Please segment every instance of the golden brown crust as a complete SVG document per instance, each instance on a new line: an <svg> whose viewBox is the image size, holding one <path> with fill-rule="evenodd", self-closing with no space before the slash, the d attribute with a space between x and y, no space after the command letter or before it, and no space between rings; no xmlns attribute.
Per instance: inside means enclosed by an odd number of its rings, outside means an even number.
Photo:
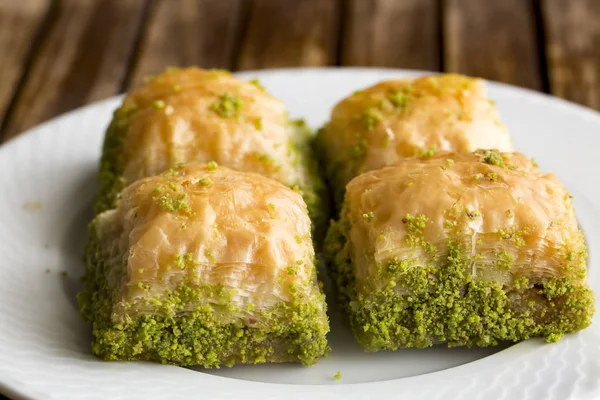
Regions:
<svg viewBox="0 0 600 400"><path fill-rule="evenodd" d="M134 313L154 310L154 305L135 301L162 296L166 290L173 289L183 282L198 282L205 286L221 287L232 294L232 305L243 309L253 302L252 312L257 314L272 307L278 302L291 300L292 295L309 299L319 294L314 271L314 254L310 233L310 222L304 202L299 194L275 181L257 174L237 172L224 167L212 168L202 164L190 164L173 168L164 174L137 181L124 190L117 209L101 213L95 222L96 232L104 249L111 249L111 257L104 262L115 271L107 275L123 280L111 284L118 294L117 309L125 310L125 303L136 304ZM121 274L118 269L126 261L126 274ZM193 308L197 304L188 304L185 308Z"/></svg>
<svg viewBox="0 0 600 400"><path fill-rule="evenodd" d="M355 178L347 185L346 202L351 228L350 234L355 254L357 282L374 283L369 277L377 275L376 265L395 259L422 257L435 259L436 254L444 254L448 238L465 244L474 260L472 275L474 280L495 281L511 285L514 277L525 277L534 282L544 279L585 271L585 246L575 218L570 195L554 175L543 173L521 154L481 151L473 154L440 153L430 158L411 158L397 165L369 172ZM423 226L416 238L415 225L410 218L423 216ZM505 260L510 260L511 269L495 268ZM413 237L417 243L409 243Z"/></svg>
<svg viewBox="0 0 600 400"><path fill-rule="evenodd" d="M258 86L234 77L224 71L207 71L193 68L171 71L160 75L139 89L128 95L124 102L123 107L135 106L137 110L123 143L123 175L127 182L158 174L175 164L190 161L207 162L213 160L220 164L237 170L257 172L277 180L289 186L305 184L307 173L290 152L290 140L295 137L294 126L289 123L285 105Z"/></svg>
<svg viewBox="0 0 600 400"><path fill-rule="evenodd" d="M337 201L341 201L345 184L361 173L394 164L407 157L419 156L431 149L461 152L469 152L480 148L513 151L507 128L501 123L498 113L486 94L483 80L452 74L428 76L412 80L408 79L385 81L351 95L337 104L332 112L330 120L319 134L319 142L330 180L337 189Z"/></svg>

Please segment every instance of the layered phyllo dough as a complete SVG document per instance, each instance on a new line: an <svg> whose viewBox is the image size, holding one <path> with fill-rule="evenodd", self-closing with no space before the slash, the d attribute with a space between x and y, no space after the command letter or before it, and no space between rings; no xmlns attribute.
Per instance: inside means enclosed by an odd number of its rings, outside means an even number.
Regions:
<svg viewBox="0 0 600 400"><path fill-rule="evenodd" d="M310 151L311 132L302 121L289 120L285 105L271 95L257 82L248 82L231 76L228 72L190 68L169 70L149 80L144 86L131 92L116 111L105 140L100 171L100 196L96 206L97 213L115 207L120 192L125 186L141 178L156 175L179 163L215 161L219 164L236 170L258 173L278 181L302 194L308 206L317 237L326 230L327 218L323 195L325 188L318 174L316 162Z"/></svg>
<svg viewBox="0 0 600 400"><path fill-rule="evenodd" d="M334 107L329 121L319 132L317 140L320 155L337 205L342 202L346 183L359 174L397 163L404 158L434 153L441 150L459 152L471 152L481 148L513 151L507 128L501 123L492 101L487 97L483 80L452 74L429 76L416 79L405 79L381 82L373 86L357 92L341 101Z"/></svg>
<svg viewBox="0 0 600 400"><path fill-rule="evenodd" d="M237 172L211 162L176 166L159 175L138 180L123 190L115 208L101 213L93 220L87 254L86 290L79 297L82 314L93 324L93 353L106 360L151 360L187 366L214 367L238 363L299 362L310 366L327 352L326 334L329 329L324 296L317 281L310 220L301 195L276 181L254 173Z"/></svg>
<svg viewBox="0 0 600 400"><path fill-rule="evenodd" d="M501 153L494 151L478 151L472 154L440 153L433 156L408 159L396 165L369 172L355 178L348 184L340 220L331 226L325 246L341 301L358 342L368 351L414 347L419 348L441 343L451 346L491 346L503 341L518 341L536 336L545 336L549 342L588 326L594 311L593 296L586 282L586 248L582 232L578 228L570 195L554 175L543 173L520 153Z"/></svg>

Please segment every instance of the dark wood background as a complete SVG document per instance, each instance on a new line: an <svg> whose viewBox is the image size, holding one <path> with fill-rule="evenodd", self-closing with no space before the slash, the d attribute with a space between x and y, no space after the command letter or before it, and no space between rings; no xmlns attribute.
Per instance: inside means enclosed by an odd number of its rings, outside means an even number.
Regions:
<svg viewBox="0 0 600 400"><path fill-rule="evenodd" d="M0 0L0 143L8 140L41 122L69 110L125 91L142 81L143 77L161 71L167 66L197 66L235 70L305 66L379 66L457 72L513 84L545 92L600 110L600 0Z"/></svg>
<svg viewBox="0 0 600 400"><path fill-rule="evenodd" d="M124 91L140 82L144 76L158 72L168 65L182 66L194 65L235 70L304 66L380 66L458 72L513 84L550 93L595 108L600 108L600 0L0 0L0 141L5 141L49 118L72 109Z"/></svg>

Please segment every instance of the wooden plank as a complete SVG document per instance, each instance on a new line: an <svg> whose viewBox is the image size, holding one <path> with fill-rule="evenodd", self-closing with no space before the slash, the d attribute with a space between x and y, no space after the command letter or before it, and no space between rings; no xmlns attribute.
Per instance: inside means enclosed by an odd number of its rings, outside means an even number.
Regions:
<svg viewBox="0 0 600 400"><path fill-rule="evenodd" d="M336 0L311 0L293 1L271 0L253 0L250 5L249 17L240 55L237 65L241 70L281 67L300 66L316 66L331 65L336 63L337 43L339 18L338 11L338 4Z"/></svg>
<svg viewBox="0 0 600 400"><path fill-rule="evenodd" d="M132 86L139 85L145 77L161 72L168 66L187 66L196 65L207 68L217 68L232 69L232 65L234 48L239 35L244 8L243 0L163 0L154 2L150 14L147 31L143 39L137 65L133 74Z"/></svg>
<svg viewBox="0 0 600 400"><path fill-rule="evenodd" d="M444 52L444 62L446 71L475 76L540 90L542 87L534 12L530 2L522 0L485 1L477 0L445 0L443 12Z"/></svg>
<svg viewBox="0 0 600 400"><path fill-rule="evenodd" d="M61 0L56 3L55 15L48 32L44 37L38 52L34 57L21 93L19 93L13 112L8 116L3 139L6 140L35 125L51 117L87 103L108 97L119 92L127 69L128 59L135 40L144 5L144 0Z"/></svg>
<svg viewBox="0 0 600 400"><path fill-rule="evenodd" d="M35 39L50 5L50 0L34 0L24 1L0 0L0 52L2 61L0 63L0 76L2 80L0 87L0 128L2 124L12 98L23 75L29 55L34 45Z"/></svg>
<svg viewBox="0 0 600 400"><path fill-rule="evenodd" d="M600 0L544 0L542 4L542 12L546 32L548 65L550 88L552 94L586 105L593 108L600 109Z"/></svg>
<svg viewBox="0 0 600 400"><path fill-rule="evenodd" d="M438 0L351 0L348 4L348 8L345 14L344 33L341 59L343 65L393 67L439 71L440 67L439 20Z"/></svg>

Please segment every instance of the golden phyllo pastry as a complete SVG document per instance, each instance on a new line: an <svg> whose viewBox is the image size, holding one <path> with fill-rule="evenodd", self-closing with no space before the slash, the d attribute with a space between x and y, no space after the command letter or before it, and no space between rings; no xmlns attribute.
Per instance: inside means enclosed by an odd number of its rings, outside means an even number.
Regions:
<svg viewBox="0 0 600 400"><path fill-rule="evenodd" d="M355 178L348 184L340 219L330 227L325 248L342 304L348 316L357 341L368 351L409 347L424 347L443 342L451 346L491 346L503 341L517 341L541 335L552 341L588 326L594 311L593 296L586 282L586 248L574 214L571 197L554 175L543 173L521 154L478 151L471 154L439 153L434 156L408 159L396 165L369 172Z"/></svg>
<svg viewBox="0 0 600 400"><path fill-rule="evenodd" d="M151 79L140 88L131 92L116 111L105 140L100 171L100 195L96 207L97 213L115 207L120 191L128 184L145 177L156 175L179 163L215 161L219 164L236 170L258 173L276 180L302 193L306 202L317 233L324 233L327 221L323 195L325 188L318 174L317 165L310 151L311 131L300 121L290 121L284 104L272 96L257 82L248 82L234 77L224 71L189 69L171 69Z"/></svg>
<svg viewBox="0 0 600 400"><path fill-rule="evenodd" d="M123 190L116 208L99 214L91 224L91 236L87 251L86 291L79 298L83 315L93 323L93 353L106 360L153 360L181 365L200 365L206 368L239 363L288 362L314 363L327 352L326 334L329 328L324 297L317 280L307 207L300 194L273 180L257 174L234 171L211 162L205 165L197 163L174 167L161 175L138 180Z"/></svg>
<svg viewBox="0 0 600 400"><path fill-rule="evenodd" d="M320 131L317 138L320 153L337 205L343 200L345 184L359 174L393 164L407 157L419 156L441 150L460 152L471 152L481 148L512 152L512 146L507 129L501 122L493 104L487 97L483 80L452 74L429 76L416 79L405 79L382 82L357 92L338 103L332 111L330 120Z"/></svg>

